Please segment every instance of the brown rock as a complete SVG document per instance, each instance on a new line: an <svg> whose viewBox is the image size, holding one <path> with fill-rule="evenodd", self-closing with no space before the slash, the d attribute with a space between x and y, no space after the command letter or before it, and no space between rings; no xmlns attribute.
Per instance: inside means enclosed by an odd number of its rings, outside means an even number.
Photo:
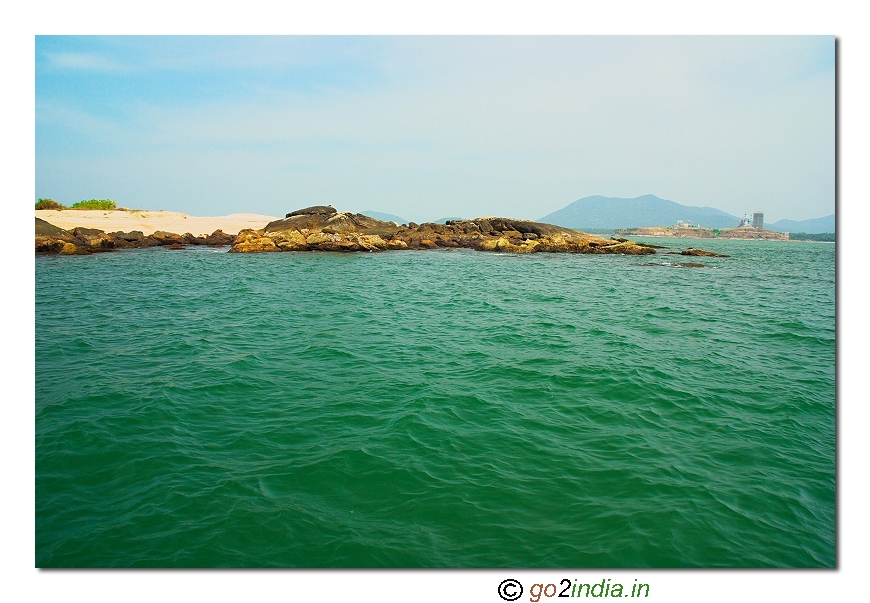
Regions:
<svg viewBox="0 0 870 603"><path fill-rule="evenodd" d="M716 253L699 249L691 248L682 251L679 255L690 256L715 257L729 257L731 256Z"/></svg>
<svg viewBox="0 0 870 603"><path fill-rule="evenodd" d="M113 239L102 230L88 228L78 227L73 230L74 236L81 241L89 248L94 251L111 251L115 249L115 243Z"/></svg>
<svg viewBox="0 0 870 603"><path fill-rule="evenodd" d="M185 242L184 238L180 235L165 231L157 231L149 236L161 245L184 244Z"/></svg>
<svg viewBox="0 0 870 603"><path fill-rule="evenodd" d="M624 242L619 242L615 244L598 246L595 251L596 253L607 254L643 255L651 254L655 254L655 250L648 247L638 245L629 241Z"/></svg>
<svg viewBox="0 0 870 603"><path fill-rule="evenodd" d="M408 249L408 244L404 241L400 239L393 239L386 242L386 249L391 250L399 250Z"/></svg>
<svg viewBox="0 0 870 603"><path fill-rule="evenodd" d="M140 248L149 248L159 246L163 244L162 241L155 238L151 236L147 236L140 241L135 242L135 247Z"/></svg>
<svg viewBox="0 0 870 603"><path fill-rule="evenodd" d="M182 238L187 245L206 245L206 240L204 236L197 237L192 234L188 232L182 235Z"/></svg>
<svg viewBox="0 0 870 603"><path fill-rule="evenodd" d="M232 251L300 251L305 250L336 251L374 251L390 249L426 249L462 247L487 251L502 251L514 253L548 252L645 254L656 252L626 240L608 239L552 225L523 220L496 217L478 218L474 220L453 220L443 224L431 223L400 225L373 219L363 215L336 211L331 207L317 206L289 213L285 219L271 222L261 231L242 231L234 241Z"/></svg>
<svg viewBox="0 0 870 603"><path fill-rule="evenodd" d="M297 231L285 231L270 236L278 248L283 251L305 251L309 249L307 242L306 237Z"/></svg>
<svg viewBox="0 0 870 603"><path fill-rule="evenodd" d="M276 252L280 251L271 238L263 235L263 231L257 231L249 229L243 229L237 236L232 247L229 251L233 253L256 252Z"/></svg>
<svg viewBox="0 0 870 603"><path fill-rule="evenodd" d="M232 245L235 239L235 236L225 233L220 229L216 230L205 238L206 244L212 246L217 246Z"/></svg>
<svg viewBox="0 0 870 603"><path fill-rule="evenodd" d="M301 231L306 230L310 232L325 231L329 234L367 234L383 236L395 234L400 228L395 223L382 221L359 214L353 214L349 212L334 212L329 214L319 213L309 213L299 214L294 212L285 219L271 222L265 226L265 234L287 231Z"/></svg>
<svg viewBox="0 0 870 603"><path fill-rule="evenodd" d="M361 246L369 251L380 251L388 248L388 242L378 235L361 235L357 238Z"/></svg>
<svg viewBox="0 0 870 603"><path fill-rule="evenodd" d="M77 239L72 233L53 225L43 219L35 218L35 235L38 237L48 237L66 242L70 242L79 245L84 244L81 240Z"/></svg>
<svg viewBox="0 0 870 603"><path fill-rule="evenodd" d="M131 231L127 233L120 231L108 233L108 236L112 237L116 242L120 241L131 242L138 242L146 239L142 231Z"/></svg>
<svg viewBox="0 0 870 603"><path fill-rule="evenodd" d="M68 244L73 244L61 239L48 236L35 236L35 253L58 253Z"/></svg>

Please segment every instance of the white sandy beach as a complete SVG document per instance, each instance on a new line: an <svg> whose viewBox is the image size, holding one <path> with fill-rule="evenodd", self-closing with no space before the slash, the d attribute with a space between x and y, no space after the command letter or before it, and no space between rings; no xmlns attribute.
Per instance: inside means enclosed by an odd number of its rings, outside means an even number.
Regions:
<svg viewBox="0 0 870 603"><path fill-rule="evenodd" d="M139 230L148 235L160 230L180 234L207 235L219 229L228 234L236 234L244 228L261 229L269 222L280 218L250 213L240 213L223 216L198 217L177 212L144 210L140 211L118 210L111 211L93 210L35 210L36 216L56 226L68 230L78 227L95 228L107 232Z"/></svg>

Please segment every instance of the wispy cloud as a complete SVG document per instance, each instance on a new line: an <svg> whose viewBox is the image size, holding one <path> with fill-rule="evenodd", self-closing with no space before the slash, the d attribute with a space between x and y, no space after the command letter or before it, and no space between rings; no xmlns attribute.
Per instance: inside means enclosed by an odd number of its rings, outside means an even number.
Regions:
<svg viewBox="0 0 870 603"><path fill-rule="evenodd" d="M59 53L47 52L43 54L52 67L59 69L66 69L84 71L91 71L105 73L122 73L131 71L130 67L124 64L101 55L92 53L57 52Z"/></svg>
<svg viewBox="0 0 870 603"><path fill-rule="evenodd" d="M150 197L175 200L179 209L195 213L197 200L208 197L209 211L222 202L233 211L240 196L249 195L258 212L277 215L296 206L334 202L351 209L373 208L415 219L426 210L438 215L504 214L535 218L588 194L628 196L652 193L686 204L715 206L737 215L763 207L770 219L819 217L833 212L834 154L833 38L669 38L502 37L318 38L133 38L44 40L45 70L37 66L37 183L40 194L64 199L56 190L78 181L82 187L126 189L133 205L148 205ZM133 74L95 73L94 69L121 69L133 66ZM158 190L157 179L173 187Z"/></svg>

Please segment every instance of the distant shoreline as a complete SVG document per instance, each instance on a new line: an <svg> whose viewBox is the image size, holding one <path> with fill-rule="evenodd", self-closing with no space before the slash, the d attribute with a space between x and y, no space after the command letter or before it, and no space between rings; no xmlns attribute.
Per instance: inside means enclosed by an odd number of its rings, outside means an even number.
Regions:
<svg viewBox="0 0 870 603"><path fill-rule="evenodd" d="M751 227L741 227L726 229L719 229L695 227L671 226L661 227L641 227L617 230L617 236L646 237L687 238L725 240L755 240L778 241L789 241L789 233L783 233Z"/></svg>

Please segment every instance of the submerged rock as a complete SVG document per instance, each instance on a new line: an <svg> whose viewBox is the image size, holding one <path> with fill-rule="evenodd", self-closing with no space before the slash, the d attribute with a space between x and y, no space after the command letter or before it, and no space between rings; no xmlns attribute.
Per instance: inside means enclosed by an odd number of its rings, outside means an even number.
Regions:
<svg viewBox="0 0 870 603"><path fill-rule="evenodd" d="M717 257L730 257L730 256L709 251L698 249L692 248L688 248L679 253L680 255L689 256Z"/></svg>

